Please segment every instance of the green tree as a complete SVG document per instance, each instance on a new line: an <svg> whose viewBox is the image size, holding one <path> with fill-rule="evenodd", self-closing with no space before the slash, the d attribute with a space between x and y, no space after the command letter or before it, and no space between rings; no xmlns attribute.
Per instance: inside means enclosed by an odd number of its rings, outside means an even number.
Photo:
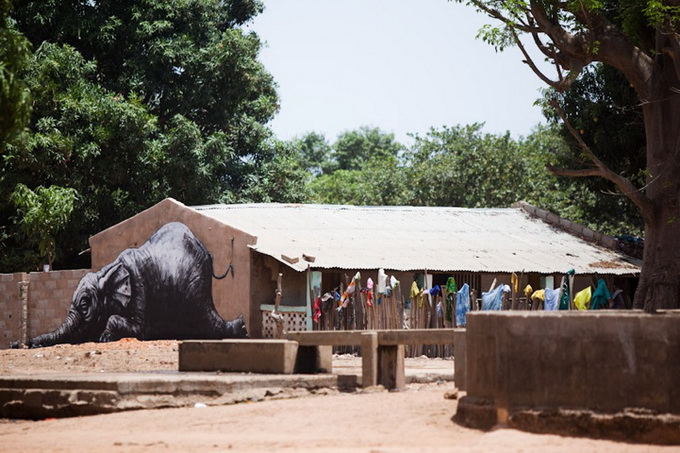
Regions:
<svg viewBox="0 0 680 453"><path fill-rule="evenodd" d="M332 151L331 158L332 164L326 168L326 172L337 170L354 170L358 169L367 162L372 159L382 159L390 157L398 157L403 148L403 146L395 140L394 134L382 132L379 128L372 128L367 126L363 126L358 129L347 131L340 134L332 147Z"/></svg>
<svg viewBox="0 0 680 453"><path fill-rule="evenodd" d="M0 0L0 152L4 148L5 144L27 124L30 116L30 93L25 83L20 77L20 73L26 68L30 54L30 46L28 40L16 29L12 20L9 16L11 5L11 0Z"/></svg>
<svg viewBox="0 0 680 453"><path fill-rule="evenodd" d="M645 135L642 113L635 91L620 72L612 67L601 64L588 66L566 92L559 92L550 89L544 97L546 101L557 99L570 122L593 151L609 168L631 180L638 186L643 186L645 178ZM615 185L607 179L594 177L586 178L573 178L558 176L560 190L543 194L556 200L552 209L559 214L587 225L592 228L612 235L621 234L642 235L644 226L640 213L632 201L617 190ZM548 159L555 167L587 169L592 163L579 147L577 142L566 126L561 125L560 133L569 146L565 151L551 155ZM546 105L545 114L551 122L558 124L559 117L550 105Z"/></svg>
<svg viewBox="0 0 680 453"><path fill-rule="evenodd" d="M242 0L224 1L187 0L126 2L77 0L36 2L17 0L11 17L37 50L23 72L23 81L33 93L33 113L27 130L8 143L0 163L0 214L6 229L5 248L16 250L23 246L11 221L15 208L8 200L10 190L20 182L31 188L49 184L74 188L80 193L73 215L59 242L70 246L62 255L70 267L87 265L76 253L87 247L87 237L134 214L165 197L172 196L187 204L294 198L295 182L274 188L275 173L289 171L287 155L281 156L266 124L279 107L272 77L256 59L261 43L256 35L242 27L263 9L260 1ZM8 253L0 257L0 269L12 270L4 260Z"/></svg>
<svg viewBox="0 0 680 453"><path fill-rule="evenodd" d="M14 204L8 203L10 192L19 182L33 189L43 184L74 188L80 195L71 224L63 231L60 242L68 245L61 256L72 257L87 247L87 237L140 210L161 197L159 187L162 181L157 170L164 156L158 146L153 146L157 133L156 120L136 98L126 99L99 86L96 82L96 63L85 61L76 50L69 46L44 43L37 50L26 73L25 79L33 95L33 116L28 128L6 147L0 167L0 200L6 201L0 209L6 219L13 217ZM11 247L22 247L20 239L16 236ZM10 224L9 229L16 231Z"/></svg>
<svg viewBox="0 0 680 453"><path fill-rule="evenodd" d="M331 156L332 150L324 135L316 132L310 132L300 138L296 138L291 141L291 146L298 150L300 166L309 171L312 175L317 176L323 173L325 169L329 169L331 165Z"/></svg>
<svg viewBox="0 0 680 453"><path fill-rule="evenodd" d="M41 255L46 261L51 271L57 248L55 238L57 232L65 227L73 210L74 204L77 194L73 189L51 186L47 188L40 186L34 191L22 184L18 184L11 196L11 200L16 206L20 216L19 225L22 232L30 243L37 245Z"/></svg>
<svg viewBox="0 0 680 453"><path fill-rule="evenodd" d="M383 156L370 159L360 169L350 170L337 170L331 173L321 175L312 181L309 186L312 193L311 200L316 203L331 204L345 204L375 206L407 205L410 197L408 188L403 177L405 170L395 156Z"/></svg>
<svg viewBox="0 0 680 453"><path fill-rule="evenodd" d="M680 64L680 5L674 0L623 1L619 2L588 0L576 2L525 0L467 0L471 4L501 22L499 27L488 27L482 31L482 37L500 49L510 45L519 45L529 66L545 82L558 91L568 88L589 63L600 62L617 69L634 88L642 107L646 138L646 184L641 187L629 178L614 171L592 151L590 146L572 125L557 101L553 105L591 163L588 168L566 169L552 168L556 174L576 177L599 176L609 180L639 208L645 227L645 247L642 272L633 305L653 311L657 308L680 308L680 249L675 245L680 234L680 166L676 164L680 134ZM522 43L520 35L528 35L556 69L556 77L552 79L538 69Z"/></svg>
<svg viewBox="0 0 680 453"><path fill-rule="evenodd" d="M482 124L477 123L469 126L444 127L438 130L433 128L424 136L415 135L415 142L411 151L407 153L408 179L413 188L413 204L428 206L489 207L506 207L519 200L527 199L537 181L531 177L530 166L535 164L535 159L530 159L525 155L519 142L511 138L509 134L497 135L482 132Z"/></svg>

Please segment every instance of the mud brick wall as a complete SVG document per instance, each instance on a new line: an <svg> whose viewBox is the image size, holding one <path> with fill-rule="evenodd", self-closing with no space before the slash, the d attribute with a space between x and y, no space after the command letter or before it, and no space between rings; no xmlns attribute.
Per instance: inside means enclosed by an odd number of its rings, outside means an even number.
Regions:
<svg viewBox="0 0 680 453"><path fill-rule="evenodd" d="M21 281L28 281L28 296L27 330L29 338L55 329L61 325L65 318L72 301L72 295L81 279L89 270L79 269L25 274L21 273L9 274L0 274L0 348L8 348L11 342L21 339L22 331L22 304L19 286Z"/></svg>
<svg viewBox="0 0 680 453"><path fill-rule="evenodd" d="M14 274L0 274L0 348L7 348L11 342L21 338L21 320L22 306L20 296L19 283L24 279L28 282L28 274L16 273Z"/></svg>

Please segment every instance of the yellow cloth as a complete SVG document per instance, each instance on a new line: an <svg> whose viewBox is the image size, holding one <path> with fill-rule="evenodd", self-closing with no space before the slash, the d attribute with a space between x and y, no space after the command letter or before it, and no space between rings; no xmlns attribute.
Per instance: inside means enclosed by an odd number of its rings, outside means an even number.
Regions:
<svg viewBox="0 0 680 453"><path fill-rule="evenodd" d="M410 291L410 298L412 299L416 299L419 294L420 291L416 282L417 281L413 281Z"/></svg>
<svg viewBox="0 0 680 453"><path fill-rule="evenodd" d="M535 300L536 299L543 301L545 301L545 290L536 290L531 296L531 298Z"/></svg>
<svg viewBox="0 0 680 453"><path fill-rule="evenodd" d="M532 289L531 285L527 285L524 289L523 291L525 295L525 296L529 297L529 295L533 293L533 287Z"/></svg>
<svg viewBox="0 0 680 453"><path fill-rule="evenodd" d="M413 281L410 291L410 297L412 301L416 301L419 307L422 307L423 302L423 298L422 293L418 287L416 281Z"/></svg>
<svg viewBox="0 0 680 453"><path fill-rule="evenodd" d="M574 298L574 304L578 310L587 310L589 306L592 295L591 288L589 285L588 287L577 293Z"/></svg>
<svg viewBox="0 0 680 453"><path fill-rule="evenodd" d="M511 283L514 293L518 293L519 291L519 280L517 275L513 272L511 275Z"/></svg>

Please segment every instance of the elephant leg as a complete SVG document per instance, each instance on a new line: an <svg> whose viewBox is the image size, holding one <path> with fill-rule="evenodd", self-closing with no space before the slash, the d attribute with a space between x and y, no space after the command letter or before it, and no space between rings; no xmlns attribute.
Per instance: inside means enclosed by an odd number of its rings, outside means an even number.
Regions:
<svg viewBox="0 0 680 453"><path fill-rule="evenodd" d="M99 342L108 342L120 340L121 338L132 337L139 338L142 330L140 325L132 323L125 318L119 315L111 315L107 322L106 327L100 337Z"/></svg>

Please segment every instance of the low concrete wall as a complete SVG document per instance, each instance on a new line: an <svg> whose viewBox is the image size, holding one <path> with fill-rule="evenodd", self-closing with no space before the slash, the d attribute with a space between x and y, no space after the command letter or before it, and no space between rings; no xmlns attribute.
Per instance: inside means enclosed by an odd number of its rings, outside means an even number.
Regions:
<svg viewBox="0 0 680 453"><path fill-rule="evenodd" d="M657 412L680 414L680 313L649 315L638 312L626 313L610 311L595 313L560 313L532 312L498 313L480 312L468 314L467 335L467 394L495 400L496 404L507 409L544 407L581 408L605 412L613 412L632 407L646 408Z"/></svg>
<svg viewBox="0 0 680 453"><path fill-rule="evenodd" d="M529 409L542 411L571 410L611 414L637 408L649 413L680 415L680 312L669 312L653 315L636 312L605 311L601 312L480 312L467 314L466 400L461 402L457 419L465 424L474 424L473 410L486 407L487 423L508 421L513 413Z"/></svg>
<svg viewBox="0 0 680 453"><path fill-rule="evenodd" d="M30 273L0 274L0 349L8 348L11 342L21 340L23 335L22 326L24 316L28 338L52 331L61 325L65 319L72 300L72 295L81 279L89 270L80 269L59 271ZM20 288L23 284L28 292L22 296ZM21 313L26 308L26 314Z"/></svg>

